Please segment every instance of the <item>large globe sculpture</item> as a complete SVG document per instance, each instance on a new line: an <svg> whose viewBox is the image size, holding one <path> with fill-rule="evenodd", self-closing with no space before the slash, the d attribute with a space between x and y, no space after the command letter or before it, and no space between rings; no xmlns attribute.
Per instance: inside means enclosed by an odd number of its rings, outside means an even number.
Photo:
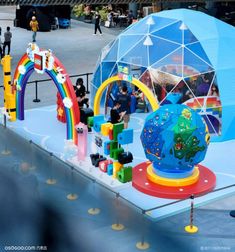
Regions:
<svg viewBox="0 0 235 252"><path fill-rule="evenodd" d="M199 163L205 158L210 139L207 126L202 117L195 111L185 105L173 104L161 106L157 111L150 114L146 119L141 135L141 141L148 161L139 164L133 168L133 174L132 185L138 190L146 194L162 198L179 199L192 197L192 195L197 196L205 194L212 190L216 184L216 178L214 173L209 169Z"/></svg>
<svg viewBox="0 0 235 252"><path fill-rule="evenodd" d="M152 163L154 173L162 177L175 178L182 178L189 177L193 172L195 165L202 161L206 155L207 147L209 143L209 136L206 124L200 115L195 112L195 111L184 105L165 105L148 116L145 122L141 135L141 140L146 156Z"/></svg>

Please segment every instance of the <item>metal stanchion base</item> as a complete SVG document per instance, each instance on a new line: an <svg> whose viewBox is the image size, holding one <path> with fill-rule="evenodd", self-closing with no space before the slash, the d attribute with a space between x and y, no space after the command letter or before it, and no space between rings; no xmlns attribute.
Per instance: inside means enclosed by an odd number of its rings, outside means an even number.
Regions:
<svg viewBox="0 0 235 252"><path fill-rule="evenodd" d="M40 102L40 99L34 99L33 102L38 103Z"/></svg>
<svg viewBox="0 0 235 252"><path fill-rule="evenodd" d="M20 166L20 170L24 172L26 172L30 170L30 164L26 162L21 162Z"/></svg>
<svg viewBox="0 0 235 252"><path fill-rule="evenodd" d="M98 215L100 213L100 209L98 208L90 208L88 211L89 214L92 215Z"/></svg>
<svg viewBox="0 0 235 252"><path fill-rule="evenodd" d="M187 225L189 226L185 226L185 231L189 233L194 233L198 232L198 227L193 225Z"/></svg>
<svg viewBox="0 0 235 252"><path fill-rule="evenodd" d="M145 250L149 248L150 247L149 243L145 242L137 242L136 244L136 248L141 250Z"/></svg>
<svg viewBox="0 0 235 252"><path fill-rule="evenodd" d="M49 185L53 185L57 183L56 179L54 179L50 178L52 179L47 179L46 183Z"/></svg>
<svg viewBox="0 0 235 252"><path fill-rule="evenodd" d="M0 153L3 155L10 155L11 153L11 151L9 150L4 150Z"/></svg>
<svg viewBox="0 0 235 252"><path fill-rule="evenodd" d="M32 171L36 170L36 166L32 165L31 165L29 169Z"/></svg>
<svg viewBox="0 0 235 252"><path fill-rule="evenodd" d="M113 230L118 231L120 231L124 229L126 227L122 224L112 224L112 226L111 226Z"/></svg>
<svg viewBox="0 0 235 252"><path fill-rule="evenodd" d="M235 217L235 210L231 210L233 211L230 211L230 215L231 217Z"/></svg>
<svg viewBox="0 0 235 252"><path fill-rule="evenodd" d="M69 200L76 200L78 197L78 195L73 193L69 194L67 196L68 201Z"/></svg>

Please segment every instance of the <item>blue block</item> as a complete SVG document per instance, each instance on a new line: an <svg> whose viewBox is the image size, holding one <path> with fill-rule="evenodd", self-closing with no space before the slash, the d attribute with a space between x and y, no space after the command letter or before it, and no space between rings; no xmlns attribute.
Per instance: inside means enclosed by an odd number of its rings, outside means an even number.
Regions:
<svg viewBox="0 0 235 252"><path fill-rule="evenodd" d="M104 153L105 155L109 155L110 153L110 142L112 141L105 141L104 144Z"/></svg>
<svg viewBox="0 0 235 252"><path fill-rule="evenodd" d="M113 175L113 164L109 164L107 167L107 173L109 176Z"/></svg>
<svg viewBox="0 0 235 252"><path fill-rule="evenodd" d="M120 133L118 135L118 143L122 145L133 143L133 129L125 129Z"/></svg>
<svg viewBox="0 0 235 252"><path fill-rule="evenodd" d="M93 119L93 124L94 122L93 127L94 131L99 132L101 131L101 126L103 123L107 123L106 122L103 115L96 115L98 116L94 116Z"/></svg>

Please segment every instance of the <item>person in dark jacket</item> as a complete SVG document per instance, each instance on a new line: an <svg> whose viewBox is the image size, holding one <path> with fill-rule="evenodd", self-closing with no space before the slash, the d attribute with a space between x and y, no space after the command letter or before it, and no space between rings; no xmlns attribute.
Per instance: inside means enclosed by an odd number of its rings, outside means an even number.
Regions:
<svg viewBox="0 0 235 252"><path fill-rule="evenodd" d="M102 34L102 32L100 27L101 17L98 11L96 11L95 14L95 30L93 35L96 35L97 31L97 29L100 33L101 36Z"/></svg>
<svg viewBox="0 0 235 252"><path fill-rule="evenodd" d="M125 112L124 117L123 115L124 124L124 128L126 129L130 120L130 109L131 101L131 97L128 93L128 89L127 86L123 86L121 90L121 94L118 96L118 100L121 105L119 111L121 112Z"/></svg>
<svg viewBox="0 0 235 252"><path fill-rule="evenodd" d="M76 95L79 107L81 108L85 105L86 105L88 109L89 105L89 100L90 99L86 98L86 89L84 85L83 80L82 78L78 78L76 82L76 86L74 86L74 90Z"/></svg>
<svg viewBox="0 0 235 252"><path fill-rule="evenodd" d="M8 54L7 52L8 56L10 54L11 44L12 33L10 31L10 27L8 26L5 33L4 34L4 38L3 51L3 55L5 55L5 50L7 46L8 48Z"/></svg>
<svg viewBox="0 0 235 252"><path fill-rule="evenodd" d="M124 114L125 116L125 112L121 112L120 114L119 110L121 106L120 102L118 101L114 101L114 106L111 110L110 113L111 123L114 124L121 122L123 119Z"/></svg>

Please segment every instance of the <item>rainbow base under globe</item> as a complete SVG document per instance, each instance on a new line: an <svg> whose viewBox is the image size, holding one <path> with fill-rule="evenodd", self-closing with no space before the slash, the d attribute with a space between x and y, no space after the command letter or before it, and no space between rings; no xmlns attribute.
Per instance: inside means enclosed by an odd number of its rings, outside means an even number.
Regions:
<svg viewBox="0 0 235 252"><path fill-rule="evenodd" d="M170 179L161 177L152 172L151 162L143 162L133 168L133 174L132 183L133 187L142 192L149 195L158 197L163 198L176 199L180 199L189 198L192 194L195 196L203 195L213 190L216 184L216 177L214 173L210 170L202 165L198 165L194 172L190 177L182 179Z"/></svg>

